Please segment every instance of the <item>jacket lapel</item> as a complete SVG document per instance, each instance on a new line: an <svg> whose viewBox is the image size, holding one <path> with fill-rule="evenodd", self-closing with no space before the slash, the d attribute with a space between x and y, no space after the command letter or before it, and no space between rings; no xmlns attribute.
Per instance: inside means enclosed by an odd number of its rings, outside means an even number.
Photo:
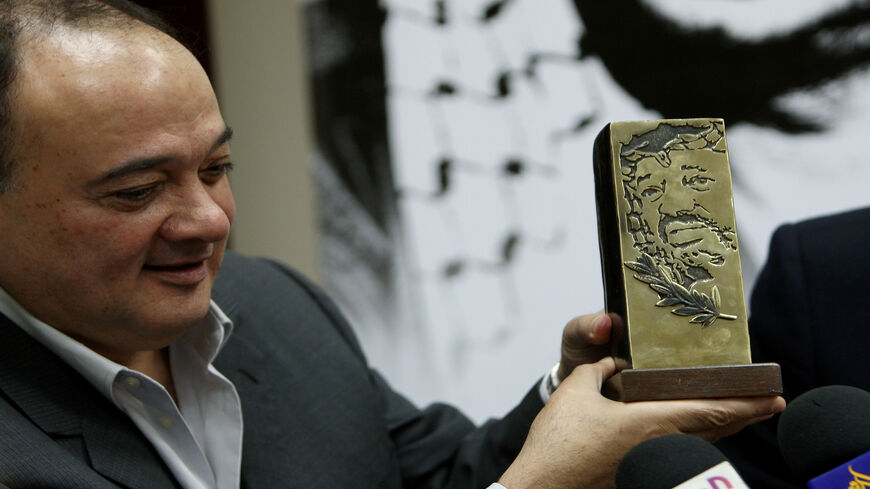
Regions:
<svg viewBox="0 0 870 489"><path fill-rule="evenodd" d="M292 457L293 444L292 429L295 419L286 415L292 408L280 402L270 374L275 369L267 363L267 355L246 335L238 330L244 330L246 319L234 306L234 300L224 299L219 303L222 310L234 321L234 332L215 361L215 367L234 384L241 400L244 427L241 487L245 489L256 488L285 487L291 484L288 479L295 481L297 475L289 476L292 467L287 466L286 461Z"/></svg>
<svg viewBox="0 0 870 489"><path fill-rule="evenodd" d="M84 440L84 444L92 469L120 486L135 489L179 487L173 477L154 449L128 418L75 371L4 316L0 315L0 335L5 340L0 342L0 390L22 414L52 438L79 436ZM81 471L87 471L88 460L81 460Z"/></svg>
<svg viewBox="0 0 870 489"><path fill-rule="evenodd" d="M341 336L316 302L285 275L253 263L247 268L239 268L239 264L225 259L222 280L218 280L211 296L234 322L233 334L215 361L216 368L234 383L241 399L244 424L242 488L383 487L399 487L395 480L384 481L395 467L391 442L384 428L382 400L373 389L365 363L351 351L346 338Z"/></svg>

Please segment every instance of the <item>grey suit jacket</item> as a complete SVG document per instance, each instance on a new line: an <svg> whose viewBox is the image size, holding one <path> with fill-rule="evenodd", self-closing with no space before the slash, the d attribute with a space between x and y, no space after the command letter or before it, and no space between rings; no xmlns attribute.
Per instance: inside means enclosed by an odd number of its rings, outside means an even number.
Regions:
<svg viewBox="0 0 870 489"><path fill-rule="evenodd" d="M242 488L482 488L495 480L519 452L530 424L542 404L534 388L509 415L477 427L453 408L436 404L421 411L391 389L377 373L369 369L352 332L333 304L316 288L298 274L274 263L228 253L212 297L235 322L235 331L214 364L235 384L241 398L244 422ZM124 415L64 363L0 315L0 481L13 489L47 488L175 488L177 483L150 444Z"/></svg>

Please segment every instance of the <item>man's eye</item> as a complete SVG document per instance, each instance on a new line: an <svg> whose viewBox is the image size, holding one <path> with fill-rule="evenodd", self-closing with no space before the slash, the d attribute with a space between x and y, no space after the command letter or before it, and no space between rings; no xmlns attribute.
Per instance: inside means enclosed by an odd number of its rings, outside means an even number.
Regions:
<svg viewBox="0 0 870 489"><path fill-rule="evenodd" d="M657 187L648 187L641 192L641 196L646 199L653 201L657 200L663 193L661 189Z"/></svg>
<svg viewBox="0 0 870 489"><path fill-rule="evenodd" d="M709 190L711 184L716 181L712 177L708 177L701 175L695 175L690 177L684 177L683 182L684 186L692 188L699 191L704 191Z"/></svg>
<svg viewBox="0 0 870 489"><path fill-rule="evenodd" d="M149 186L143 187L120 191L112 194L117 198L133 203L142 202L146 200L153 195L156 190L156 186L151 185Z"/></svg>
<svg viewBox="0 0 870 489"><path fill-rule="evenodd" d="M228 173L233 169L234 165L230 162L225 162L227 163L223 163L210 166L200 171L200 174L205 178L209 180L216 181Z"/></svg>

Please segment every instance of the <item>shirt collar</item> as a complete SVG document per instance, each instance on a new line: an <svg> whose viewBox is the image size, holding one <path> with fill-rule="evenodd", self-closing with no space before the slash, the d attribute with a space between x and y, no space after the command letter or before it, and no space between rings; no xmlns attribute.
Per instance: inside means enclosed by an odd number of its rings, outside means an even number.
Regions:
<svg viewBox="0 0 870 489"><path fill-rule="evenodd" d="M132 371L100 355L83 344L33 316L0 287L0 313L5 315L29 335L51 351L72 367L105 396L117 404L114 398L112 386L119 373ZM233 330L233 322L212 299L207 317L192 327L172 345L183 345L192 349L199 355L205 364L210 364L224 346Z"/></svg>

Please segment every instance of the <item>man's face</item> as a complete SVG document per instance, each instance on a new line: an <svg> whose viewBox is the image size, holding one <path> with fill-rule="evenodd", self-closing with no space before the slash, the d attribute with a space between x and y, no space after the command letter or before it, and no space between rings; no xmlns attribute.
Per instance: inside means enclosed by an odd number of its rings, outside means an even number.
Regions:
<svg viewBox="0 0 870 489"><path fill-rule="evenodd" d="M679 260L689 267L699 267L709 271L709 267L724 265L727 256L736 248L733 243L733 230L724 228L717 222L716 217L730 214L729 209L720 209L722 198L717 192L717 172L726 167L727 161L724 154L706 150L673 150L669 152L670 166L664 166L652 157L639 160L636 170L636 197L641 201L640 216L652 235L652 245L664 250L670 258Z"/></svg>
<svg viewBox="0 0 870 489"><path fill-rule="evenodd" d="M143 27L140 32L84 32L62 28L48 38L25 46L13 98L13 121L16 133L14 188L0 196L0 285L35 316L101 352L126 352L162 348L207 314L211 289L220 265L234 213L234 202L225 172L229 157L228 133L208 79L192 55L168 37Z"/></svg>

